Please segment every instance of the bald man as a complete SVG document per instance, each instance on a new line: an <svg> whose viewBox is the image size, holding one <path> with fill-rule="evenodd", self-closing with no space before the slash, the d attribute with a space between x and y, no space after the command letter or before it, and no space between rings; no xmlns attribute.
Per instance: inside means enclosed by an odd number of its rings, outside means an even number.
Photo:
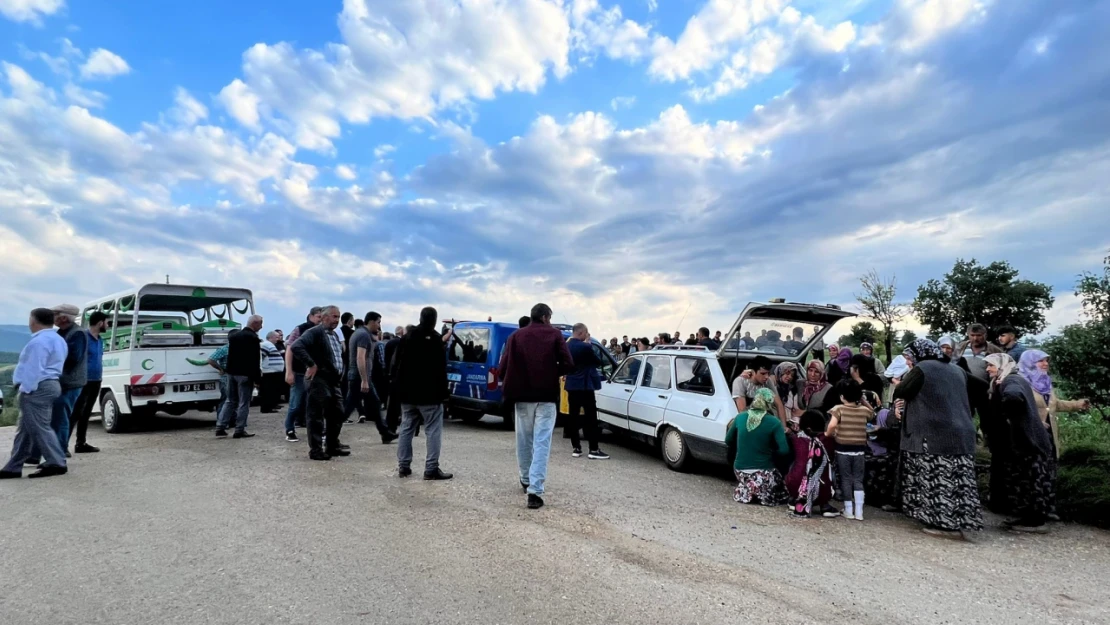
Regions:
<svg viewBox="0 0 1110 625"><path fill-rule="evenodd" d="M247 421L249 414L250 404L255 386L261 383L261 340L258 333L263 326L263 318L259 315L252 315L248 320L245 328L229 336L227 364L226 372L228 377L228 397L218 417L216 433L216 437L225 437L234 413L235 439L248 438L255 435L246 432Z"/></svg>

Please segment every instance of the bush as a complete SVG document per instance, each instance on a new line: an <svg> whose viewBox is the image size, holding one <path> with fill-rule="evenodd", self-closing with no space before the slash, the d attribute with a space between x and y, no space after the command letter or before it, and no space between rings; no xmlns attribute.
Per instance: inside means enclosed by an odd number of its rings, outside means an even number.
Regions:
<svg viewBox="0 0 1110 625"><path fill-rule="evenodd" d="M1062 452L1059 461L1057 488L1058 513L1065 519L1110 528L1110 424L1090 415L1063 416L1059 420Z"/></svg>

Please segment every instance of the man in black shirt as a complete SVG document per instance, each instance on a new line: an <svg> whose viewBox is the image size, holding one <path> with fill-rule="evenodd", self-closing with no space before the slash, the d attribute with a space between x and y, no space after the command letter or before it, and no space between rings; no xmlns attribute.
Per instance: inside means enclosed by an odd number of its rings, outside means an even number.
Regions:
<svg viewBox="0 0 1110 625"><path fill-rule="evenodd" d="M248 319L246 327L228 338L228 354L226 371L228 378L228 398L219 414L215 436L225 437L234 410L235 418L235 431L233 438L246 438L255 436L245 431L254 388L261 380L261 340L257 333L263 326L263 317L254 314Z"/></svg>

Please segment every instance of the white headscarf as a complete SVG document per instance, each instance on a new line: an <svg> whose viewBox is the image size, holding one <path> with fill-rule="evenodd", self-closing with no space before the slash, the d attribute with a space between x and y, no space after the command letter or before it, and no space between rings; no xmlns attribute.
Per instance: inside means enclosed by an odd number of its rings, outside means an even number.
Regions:
<svg viewBox="0 0 1110 625"><path fill-rule="evenodd" d="M901 378L911 369L908 362L904 355L899 355L891 362L890 366L886 368L884 376L891 379Z"/></svg>
<svg viewBox="0 0 1110 625"><path fill-rule="evenodd" d="M985 358L985 362L998 368L998 375L994 378L994 382L991 386L991 392L992 396L997 387L1000 387L1001 383L1010 375L1017 372L1017 364L1009 354L1002 353L998 354L990 354Z"/></svg>

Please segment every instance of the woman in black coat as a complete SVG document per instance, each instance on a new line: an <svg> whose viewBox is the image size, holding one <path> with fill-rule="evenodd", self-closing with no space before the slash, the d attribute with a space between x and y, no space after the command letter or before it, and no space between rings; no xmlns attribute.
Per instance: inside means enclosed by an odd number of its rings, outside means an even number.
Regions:
<svg viewBox="0 0 1110 625"><path fill-rule="evenodd" d="M986 358L987 371L991 378L990 395L991 409L1000 427L1004 426L1009 450L1007 465L1011 474L1006 495L1016 519L1005 524L1013 531L1036 533L1048 533L1046 522L1055 502L1056 463L1049 435L1041 422L1031 385L1017 373L1015 361L1007 354L993 354Z"/></svg>

